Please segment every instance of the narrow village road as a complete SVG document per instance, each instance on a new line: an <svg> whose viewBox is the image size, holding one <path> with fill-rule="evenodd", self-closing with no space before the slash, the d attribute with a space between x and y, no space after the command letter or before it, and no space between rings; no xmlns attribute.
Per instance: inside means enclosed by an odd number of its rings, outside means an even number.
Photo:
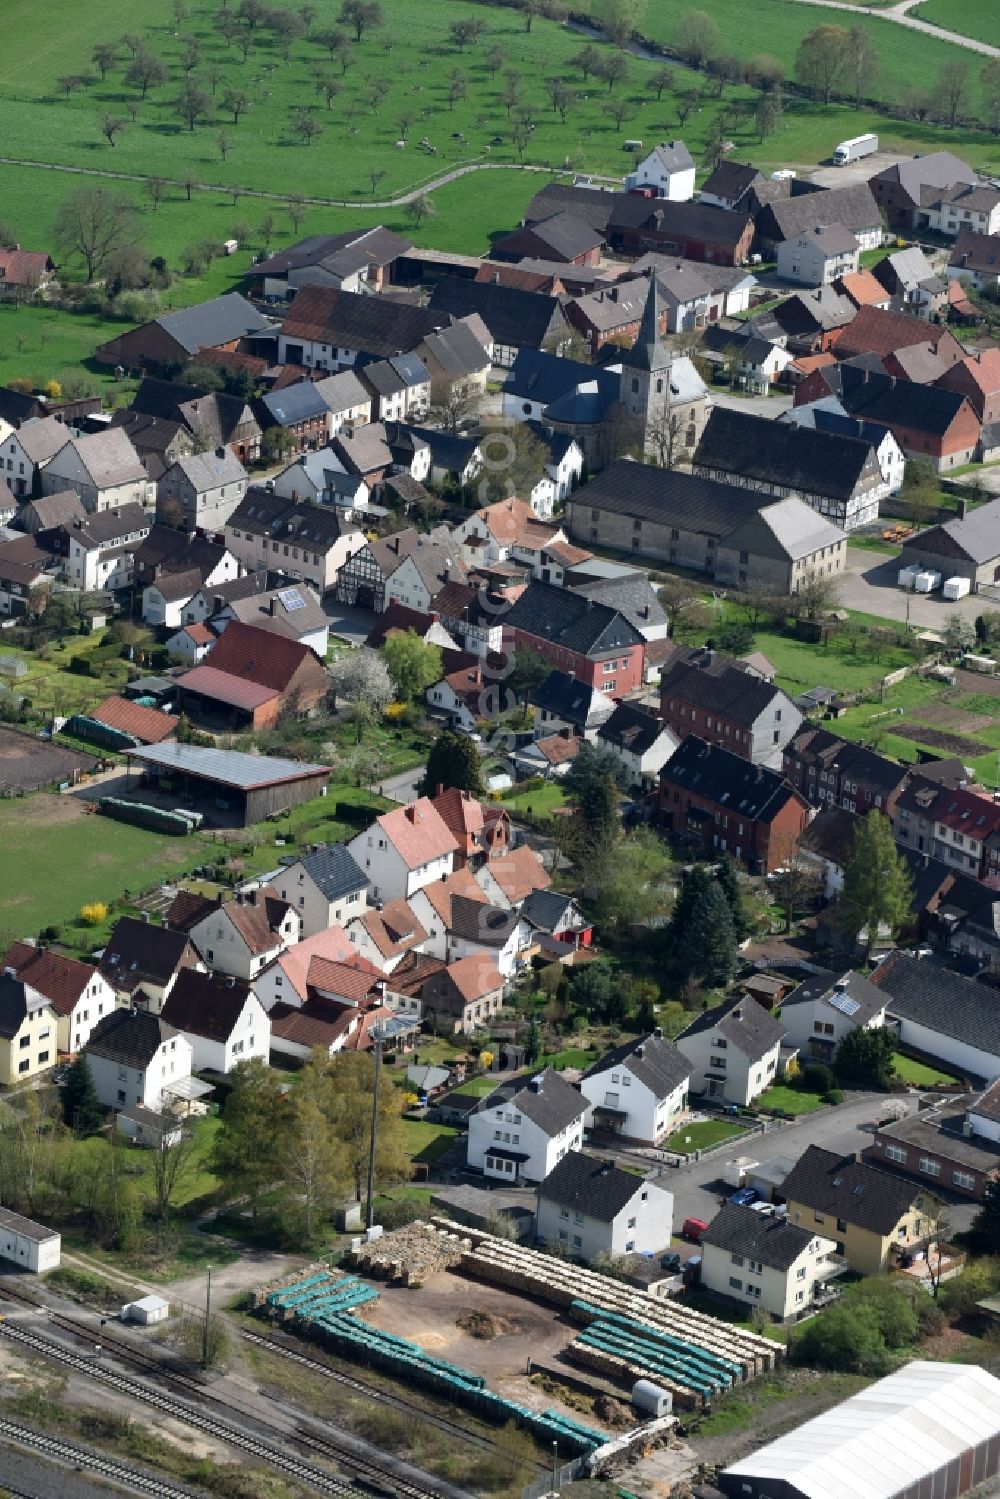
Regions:
<svg viewBox="0 0 1000 1499"><path fill-rule="evenodd" d="M874 10L864 5L847 3L843 0L796 0L796 3L879 18L921 32L988 57L1000 57L1000 48L979 40L942 28L908 13L922 0L905 0L885 10Z"/></svg>

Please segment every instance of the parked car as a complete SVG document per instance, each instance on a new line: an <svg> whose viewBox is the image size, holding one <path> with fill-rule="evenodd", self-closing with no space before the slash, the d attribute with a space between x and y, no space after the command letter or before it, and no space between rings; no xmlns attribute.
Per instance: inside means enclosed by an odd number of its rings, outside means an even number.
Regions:
<svg viewBox="0 0 1000 1499"><path fill-rule="evenodd" d="M682 1237L697 1244L701 1243L703 1233L708 1229L708 1222L694 1217L689 1217L684 1220L681 1231Z"/></svg>
<svg viewBox="0 0 1000 1499"><path fill-rule="evenodd" d="M751 1187L742 1187L729 1196L729 1202L736 1205L743 1206L751 1206L755 1203L758 1193Z"/></svg>
<svg viewBox="0 0 1000 1499"><path fill-rule="evenodd" d="M675 1273L679 1272L681 1265L681 1258L678 1252L672 1251L661 1256L660 1261L660 1267L665 1271L669 1273Z"/></svg>

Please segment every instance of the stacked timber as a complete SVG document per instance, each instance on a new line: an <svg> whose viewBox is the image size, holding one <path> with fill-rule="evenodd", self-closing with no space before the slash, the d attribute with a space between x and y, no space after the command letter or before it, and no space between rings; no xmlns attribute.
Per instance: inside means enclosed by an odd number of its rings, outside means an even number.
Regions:
<svg viewBox="0 0 1000 1499"><path fill-rule="evenodd" d="M399 1282L415 1288L440 1271L458 1267L470 1246L466 1231L454 1224L454 1231L442 1230L419 1220L359 1246L352 1256L354 1264L368 1274Z"/></svg>

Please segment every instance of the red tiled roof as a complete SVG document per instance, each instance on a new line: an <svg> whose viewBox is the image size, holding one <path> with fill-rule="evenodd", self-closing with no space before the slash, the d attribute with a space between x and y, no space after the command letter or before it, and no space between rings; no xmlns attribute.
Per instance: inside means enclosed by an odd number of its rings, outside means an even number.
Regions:
<svg viewBox="0 0 1000 1499"><path fill-rule="evenodd" d="M193 668L177 679L181 688L247 711L252 711L279 696L279 690L245 680L204 663Z"/></svg>
<svg viewBox="0 0 1000 1499"><path fill-rule="evenodd" d="M797 357L793 362L793 367L798 371L807 375L818 369L832 365L837 362L835 357L830 351L824 351L816 354Z"/></svg>
<svg viewBox="0 0 1000 1499"><path fill-rule="evenodd" d="M534 850L525 844L497 860L491 861L485 868L496 881L505 895L513 904L526 898L532 890L549 888L552 881Z"/></svg>
<svg viewBox="0 0 1000 1499"><path fill-rule="evenodd" d="M849 273L841 277L839 283L840 288L857 307L889 303L889 294L869 269L863 269L853 273Z"/></svg>
<svg viewBox="0 0 1000 1499"><path fill-rule="evenodd" d="M204 622L197 622L185 626L183 630L196 644L211 644L217 639L214 633Z"/></svg>
<svg viewBox="0 0 1000 1499"><path fill-rule="evenodd" d="M992 394L1000 390L1000 348L988 348L977 354L967 356L955 367L964 369L972 380L984 394Z"/></svg>
<svg viewBox="0 0 1000 1499"><path fill-rule="evenodd" d="M255 953L265 952L277 945L280 940L279 931L280 924L291 908L287 902L283 901L271 887L265 886L246 897L227 902L220 908L228 917L251 951Z"/></svg>
<svg viewBox="0 0 1000 1499"><path fill-rule="evenodd" d="M51 267L49 256L43 252L30 252L17 248L0 250L0 279L5 285L37 286Z"/></svg>
<svg viewBox="0 0 1000 1499"><path fill-rule="evenodd" d="M434 623L433 616L410 608L394 601L378 618L365 642L368 647L379 647L388 635L394 632L405 632L411 629L422 638Z"/></svg>
<svg viewBox="0 0 1000 1499"><path fill-rule="evenodd" d="M286 637L239 621L231 621L207 658L213 668L279 692L285 690L304 660L316 658L310 648Z"/></svg>
<svg viewBox="0 0 1000 1499"><path fill-rule="evenodd" d="M48 949L40 949L26 943L16 942L8 950L3 959L3 968L14 968L19 979L46 997L60 1016L70 1016L84 991L97 972L96 968Z"/></svg>
<svg viewBox="0 0 1000 1499"><path fill-rule="evenodd" d="M419 945L427 939L427 932L414 915L408 903L401 898L385 903L381 911L369 911L361 918L361 922L372 941L384 958L388 959Z"/></svg>
<svg viewBox="0 0 1000 1499"><path fill-rule="evenodd" d="M408 805L388 812L377 818L377 823L387 838L393 845L409 869L416 869L434 859L456 851L458 843L428 797L421 797Z"/></svg>
<svg viewBox="0 0 1000 1499"><path fill-rule="evenodd" d="M164 915L164 924L173 930L187 932L207 915L219 903L192 891L180 889Z"/></svg>
<svg viewBox="0 0 1000 1499"><path fill-rule="evenodd" d="M503 978L498 968L484 954L471 954L449 965L445 972L457 991L466 1002L474 1001L503 987Z"/></svg>
<svg viewBox="0 0 1000 1499"><path fill-rule="evenodd" d="M575 566L590 560L594 556L590 552L575 546L566 541L556 541L546 544L546 551L554 555L567 566Z"/></svg>
<svg viewBox="0 0 1000 1499"><path fill-rule="evenodd" d="M484 810L481 802L469 793L458 788L448 788L431 798L432 803L456 839L467 848L473 846L484 828Z"/></svg>
<svg viewBox="0 0 1000 1499"><path fill-rule="evenodd" d="M326 959L314 957L309 967L308 988L346 1001L359 1002L371 994L386 980L381 973L370 973L355 963L343 962L332 962Z"/></svg>
<svg viewBox="0 0 1000 1499"><path fill-rule="evenodd" d="M266 972L279 968L297 994L304 998L310 981L311 965L316 961L349 962L374 975L381 971L357 953L341 926L335 924L330 927L293 945L278 957Z"/></svg>
<svg viewBox="0 0 1000 1499"><path fill-rule="evenodd" d="M874 353L881 358L898 350L927 342L929 333L934 348L941 339L950 340L950 334L910 315L888 311L872 306L863 306L837 340L838 356L844 358L852 354Z"/></svg>
<svg viewBox="0 0 1000 1499"><path fill-rule="evenodd" d="M179 718L168 713L113 695L100 704L89 716L105 725L130 735L141 743L156 744L174 734Z"/></svg>
<svg viewBox="0 0 1000 1499"><path fill-rule="evenodd" d="M540 751L551 765L557 765L570 761L577 756L582 740L574 737L570 738L556 734L535 741L534 748Z"/></svg>
<svg viewBox="0 0 1000 1499"><path fill-rule="evenodd" d="M528 504L514 496L482 508L477 513L477 518L485 524L493 537L502 544L511 545L515 544L539 548L552 543L559 531L559 527L542 523Z"/></svg>
<svg viewBox="0 0 1000 1499"><path fill-rule="evenodd" d="M468 867L462 867L443 880L434 882L422 888L417 894L424 895L446 928L450 928L452 921L452 900L454 896L463 896L480 904L487 904L487 899Z"/></svg>

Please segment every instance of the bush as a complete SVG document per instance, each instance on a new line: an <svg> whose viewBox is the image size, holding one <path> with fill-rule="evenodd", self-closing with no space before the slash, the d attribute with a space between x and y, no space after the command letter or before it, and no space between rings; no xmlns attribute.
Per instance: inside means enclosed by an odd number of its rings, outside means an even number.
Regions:
<svg viewBox="0 0 1000 1499"><path fill-rule="evenodd" d="M874 1377L882 1376L889 1371L892 1361L881 1332L862 1309L840 1303L795 1329L789 1343L789 1360L795 1364L808 1365L827 1370L858 1373Z"/></svg>
<svg viewBox="0 0 1000 1499"><path fill-rule="evenodd" d="M43 386L43 392L45 396L52 400L60 400L62 396L62 388L59 382L55 379L51 379Z"/></svg>
<svg viewBox="0 0 1000 1499"><path fill-rule="evenodd" d="M821 1094L825 1094L835 1087L835 1079L832 1069L825 1064L811 1061L806 1061L801 1064L799 1074L794 1085L801 1090Z"/></svg>
<svg viewBox="0 0 1000 1499"><path fill-rule="evenodd" d="M75 655L70 658L68 665L68 669L71 673L83 676L90 676L91 672L90 659L86 656Z"/></svg>
<svg viewBox="0 0 1000 1499"><path fill-rule="evenodd" d="M845 1100L845 1095L843 1091L838 1088L832 1088L823 1095L823 1101L829 1105L841 1105Z"/></svg>
<svg viewBox="0 0 1000 1499"><path fill-rule="evenodd" d="M79 919L85 926L98 926L106 920L108 915L108 905L97 901L85 904L80 908Z"/></svg>

